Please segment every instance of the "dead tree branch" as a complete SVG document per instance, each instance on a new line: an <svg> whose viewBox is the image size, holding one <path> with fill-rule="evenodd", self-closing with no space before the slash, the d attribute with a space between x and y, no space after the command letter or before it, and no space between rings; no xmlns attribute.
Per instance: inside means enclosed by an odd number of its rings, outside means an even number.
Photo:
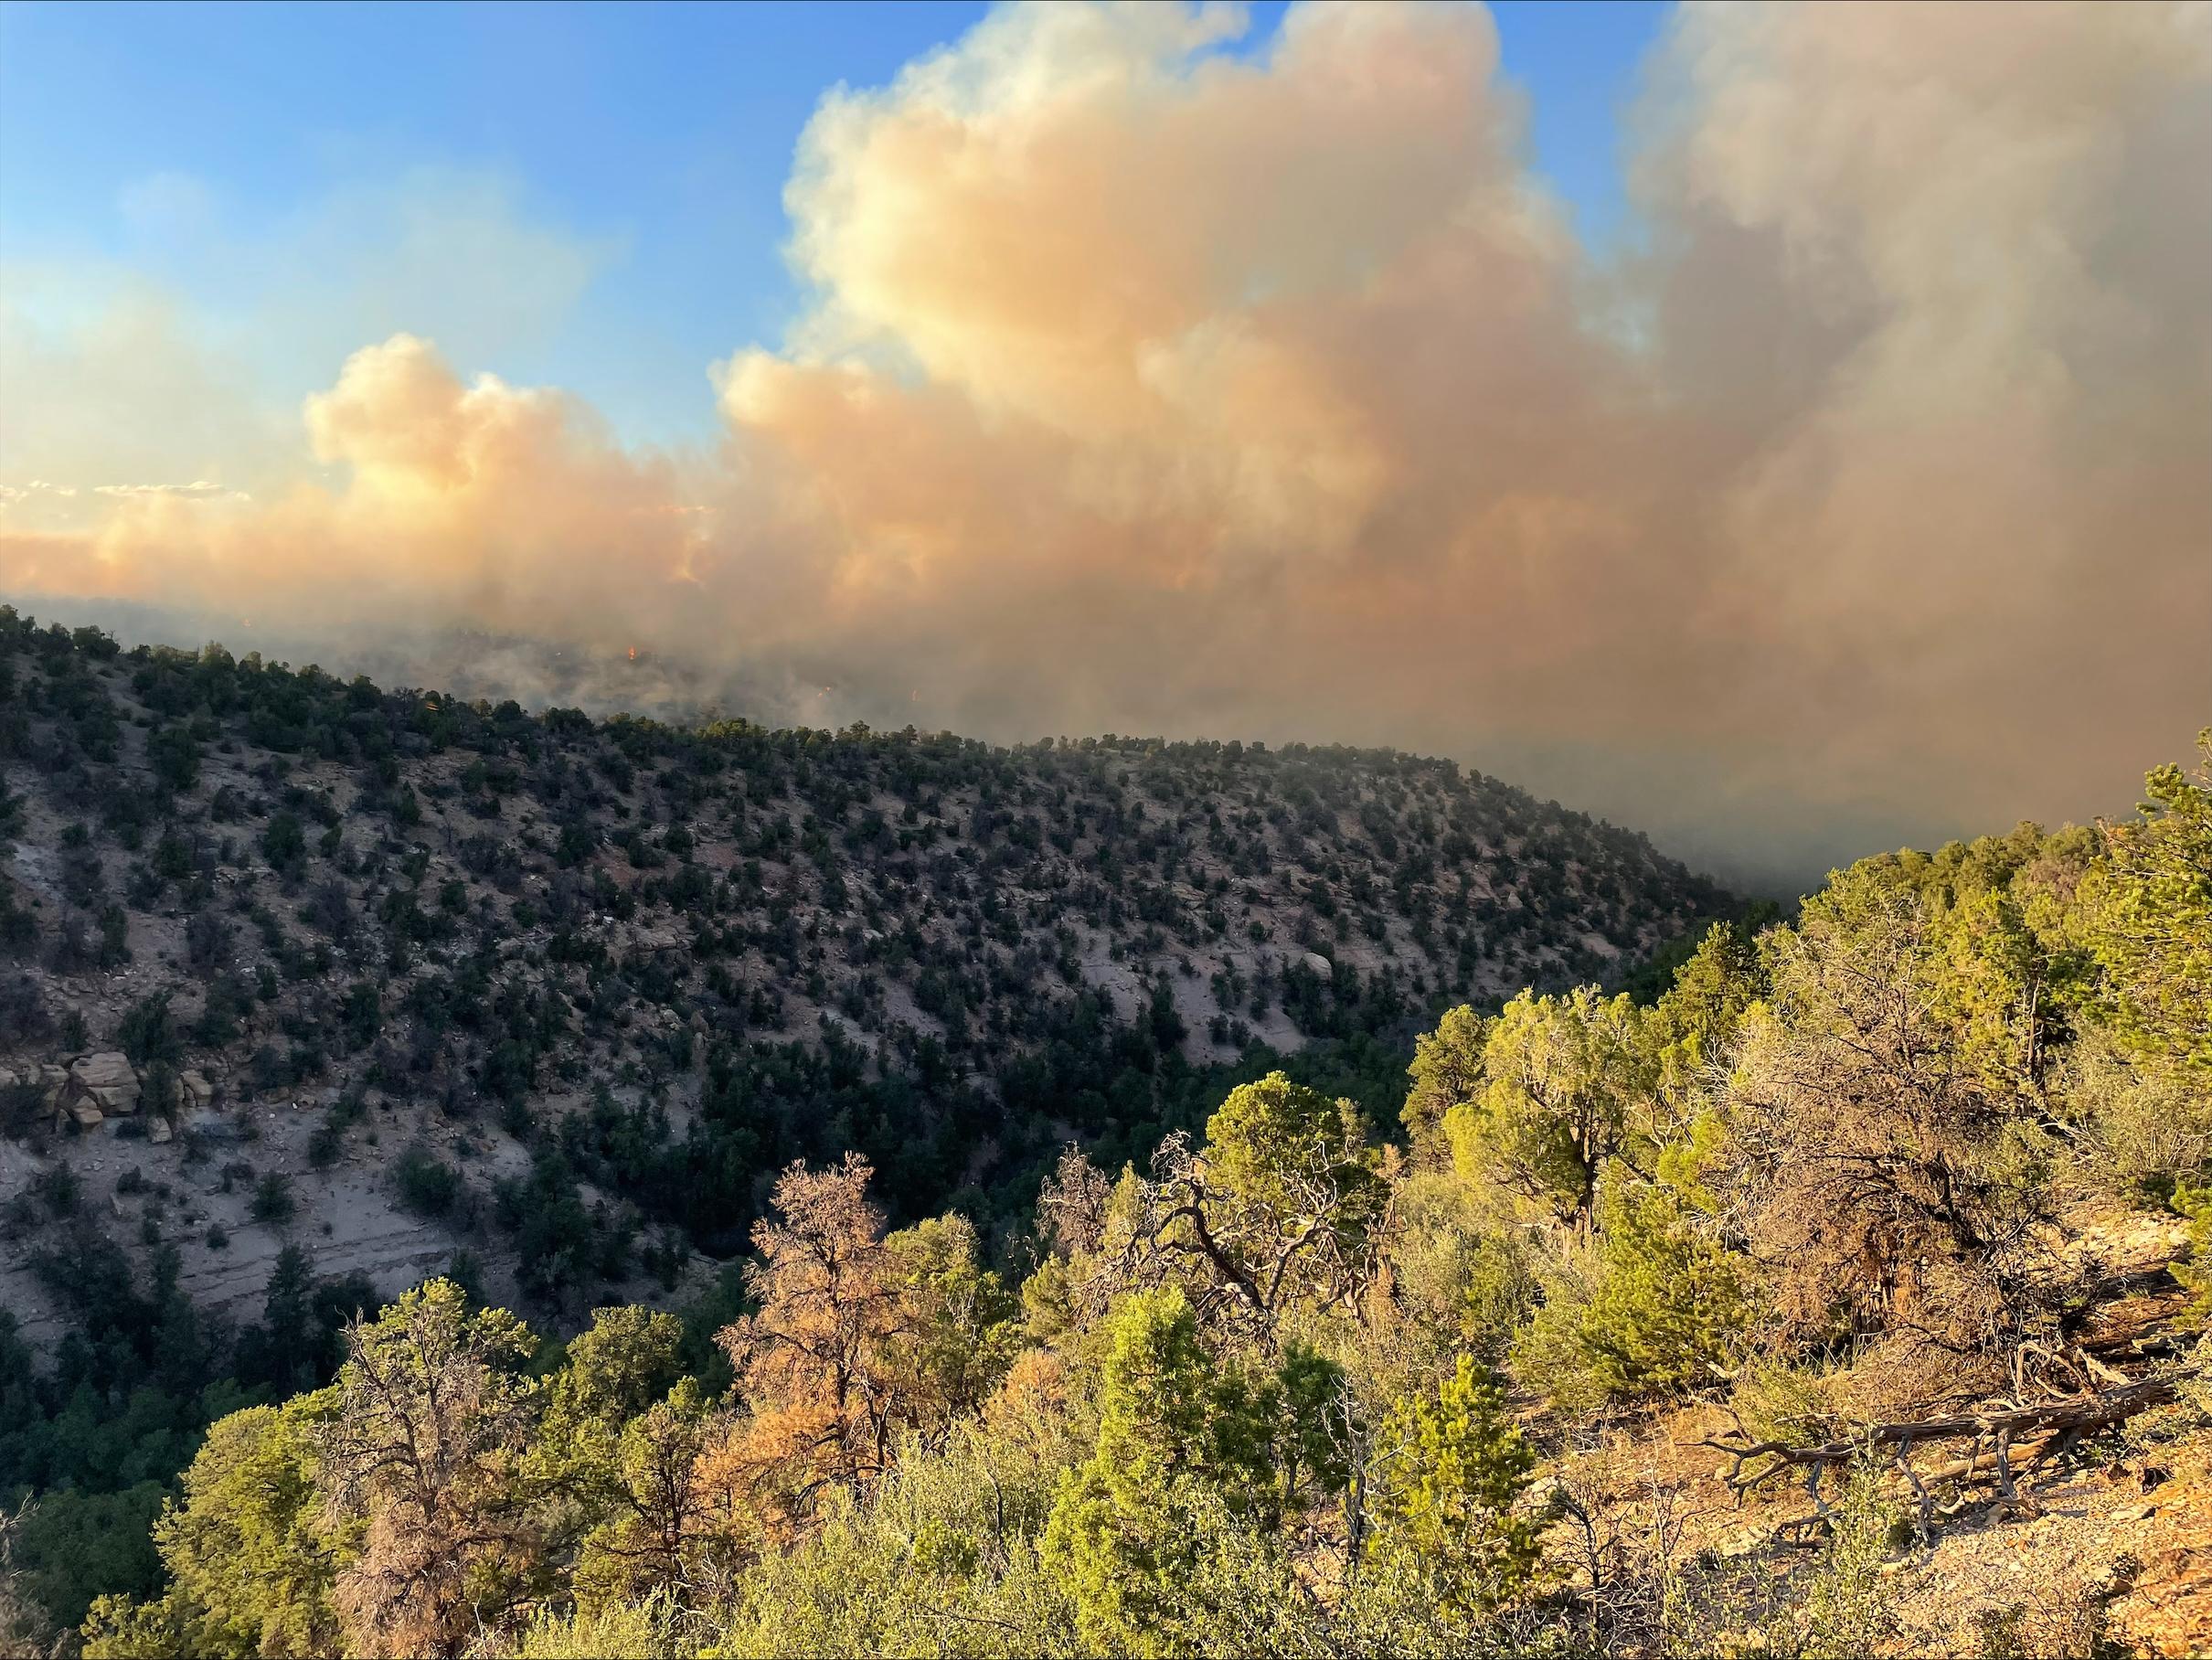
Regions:
<svg viewBox="0 0 2212 1660"><path fill-rule="evenodd" d="M1904 1457L1913 1444L1972 1437L1977 1448L1972 1456L1928 1474L1931 1479L1946 1479L1994 1466L2009 1496L2015 1473L2061 1439L2078 1440L2175 1399L2175 1378L2154 1375L2104 1389L2092 1389L2031 1404L1994 1403L1969 1413L1925 1421L1874 1423L1851 1436L1808 1446L1756 1438L1737 1430L1701 1442L1731 1459L1727 1483L1739 1495L1788 1469L1803 1468L1817 1500L1817 1472L1894 1447ZM1984 1442L1996 1450L1986 1454L1978 1450Z"/></svg>

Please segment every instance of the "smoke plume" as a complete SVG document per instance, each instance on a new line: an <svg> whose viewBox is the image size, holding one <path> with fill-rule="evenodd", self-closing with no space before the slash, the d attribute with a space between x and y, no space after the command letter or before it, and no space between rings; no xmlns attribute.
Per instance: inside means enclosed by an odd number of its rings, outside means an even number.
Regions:
<svg viewBox="0 0 2212 1660"><path fill-rule="evenodd" d="M313 460L274 486L128 490L0 498L0 589L263 617L339 639L461 625L608 651L633 644L785 697L769 714L944 727L1002 738L1106 729L1384 743L1449 754L1632 825L1733 871L1794 875L1875 845L2123 807L2143 768L2180 752L2212 700L2212 9L2203 5L1697 6L1676 16L1648 69L1632 160L1641 247L1600 263L1526 168L1520 108L1480 8L1305 4L1259 53L1222 50L1245 27L1232 8L1005 10L877 90L831 92L806 130L788 188L794 263L814 298L780 350L742 350L713 369L728 431L711 454L637 451L562 392L462 378L430 342L402 335L357 350L303 413ZM51 384L10 378L7 428L34 425Z"/></svg>

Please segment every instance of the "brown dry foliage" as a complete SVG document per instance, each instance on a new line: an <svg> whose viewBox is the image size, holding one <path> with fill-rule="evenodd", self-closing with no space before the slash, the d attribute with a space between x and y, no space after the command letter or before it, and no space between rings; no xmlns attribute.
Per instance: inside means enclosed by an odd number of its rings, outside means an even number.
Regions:
<svg viewBox="0 0 2212 1660"><path fill-rule="evenodd" d="M1946 1020L1926 938L1929 920L1917 898L1892 894L1848 926L1810 910L1798 932L1776 935L1773 1006L1749 1016L1726 1096L1731 1138L1718 1177L1754 1253L1770 1270L1781 1325L1799 1338L1880 1335L1954 1352L1984 1346L2016 1328L2038 1301L2041 1262L2035 1186L2014 1176L2023 1159L2016 1104L1962 1060L1962 1046Z"/></svg>
<svg viewBox="0 0 2212 1660"><path fill-rule="evenodd" d="M436 1281L409 1294L375 1321L357 1319L346 1329L348 1357L339 1379L343 1403L323 1431L318 1477L338 1523L360 1526L361 1549L339 1572L335 1595L348 1653L367 1656L458 1655L510 1609L536 1550L515 1477L515 1462L532 1421L530 1389L511 1369L533 1346L526 1328L503 1311L467 1311L465 1295L449 1282Z"/></svg>
<svg viewBox="0 0 2212 1660"><path fill-rule="evenodd" d="M883 1217L866 1197L872 1166L850 1153L839 1165L816 1173L795 1162L778 1181L772 1201L780 1217L757 1223L744 1282L761 1306L717 1334L737 1373L737 1389L751 1414L743 1426L707 1455L710 1485L749 1493L778 1531L788 1529L811 1513L825 1490L863 1486L887 1467L899 1418L899 1390L886 1352L901 1322L885 1248Z"/></svg>

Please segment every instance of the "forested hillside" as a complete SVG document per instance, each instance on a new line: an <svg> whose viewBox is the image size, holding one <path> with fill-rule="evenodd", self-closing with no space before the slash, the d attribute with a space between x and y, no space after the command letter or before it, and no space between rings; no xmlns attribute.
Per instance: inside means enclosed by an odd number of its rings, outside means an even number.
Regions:
<svg viewBox="0 0 2212 1660"><path fill-rule="evenodd" d="M2204 1325L2212 1112L2212 731L2200 773L2162 768L2132 820L1870 859L1835 876L1791 924L1715 927L1654 1004L1584 987L1452 1010L1420 1043L1396 1126L1277 1073L1233 1089L1203 1127L1116 1171L1070 1147L1043 1186L1016 1264L993 1266L961 1212L891 1227L861 1155L786 1168L753 1235L733 1314L608 1305L563 1344L441 1277L336 1331L333 1382L217 1421L154 1531L165 1578L156 1595L101 1600L81 1632L88 1655L1033 1654L2075 1655L2202 1653L2212 1633L2212 1400Z"/></svg>
<svg viewBox="0 0 2212 1660"><path fill-rule="evenodd" d="M975 1222L984 1261L1012 1266L1041 1180L1071 1142L1112 1168L1203 1123L1230 1088L1298 1055L1307 1074L1388 1119L1415 1035L1453 1002L1619 975L1734 902L1633 836L1443 762L1388 753L1108 739L1005 750L938 735L672 727L382 688L207 649L123 651L98 631L41 627L0 607L0 1306L16 1324L17 1421L1 1433L0 1489L49 1494L18 1547L66 1625L100 1589L154 1582L145 1524L210 1418L331 1373L338 1323L439 1272L560 1331L608 1298L736 1305L728 1276L783 1167L861 1154L894 1223L957 1210Z"/></svg>
<svg viewBox="0 0 2212 1660"><path fill-rule="evenodd" d="M495 1153L494 1129L523 1151L508 1177L385 1144L390 1177L431 1208L483 1205L482 1236L523 1246L522 1314L488 1297L478 1257L388 1297L317 1270L314 1213L242 1155L233 1179L258 1228L297 1241L235 1330L193 1303L166 1223L212 1203L211 1154L171 1193L143 1173L96 1208L71 1150L128 1145L106 1118L49 1137L14 1222L71 1331L48 1357L16 1336L0 1344L5 1479L28 1499L6 1525L8 1645L97 1656L1005 1655L2185 1655L2212 1647L2212 730L2197 769L2160 768L2139 812L2109 824L1877 857L1839 872L1792 918L1722 920L1633 993L1584 984L1468 994L1422 1032L1386 1112L1363 1096L1354 1012L1432 994L1406 942L1472 926L1443 897L1383 912L1376 971L1351 977L1341 939L1307 1048L1253 1078L1202 1064L1172 1032L1174 978L1111 1029L1150 1031L1147 1113L1079 1105L1036 1048L964 1082L1005 1159L1017 1144L1005 1079L1032 1077L1048 1169L1021 1205L973 1178L919 1202L903 1148L782 1146L734 1276L566 1311L623 1264L548 1280L527 1254L544 1215L629 1201L591 1127L623 1122L617 1088L542 1130L539 1091L433 1104ZM691 1124L732 1115L685 1026L586 1051L659 1112L703 1069ZM898 1028L814 997L823 1054ZM704 862L691 846L597 890L659 891ZM893 913L855 859L831 859L851 905ZM131 1080L158 1099L164 1065L136 1038ZM646 1151L699 1144L670 1120L633 1133ZM681 1286L691 1250L671 1230L654 1260ZM388 1120L340 1104L341 1149ZM136 1267L112 1216L158 1241ZM271 971L280 1008L315 981ZM1102 904L1138 889L1131 860Z"/></svg>
<svg viewBox="0 0 2212 1660"><path fill-rule="evenodd" d="M95 631L43 630L0 611L8 976L0 1050L16 1059L16 1132L40 1115L175 1130L203 1110L278 1100L329 1105L322 1152L335 1153L353 1122L414 1101L557 1151L567 1168L713 1250L740 1247L773 1170L856 1149L880 1164L893 1215L922 1215L953 1197L996 1218L1021 1211L1058 1146L1077 1137L1115 1161L1199 1122L1220 1095L1207 1069L1327 1044L1331 1065L1383 1106L1396 1050L1450 1002L1614 975L1729 900L1643 841L1449 764L1394 754L1103 739L1008 751L942 736L764 730L736 721L692 730L392 692L208 650L120 652ZM110 1051L69 1078L32 1072Z"/></svg>

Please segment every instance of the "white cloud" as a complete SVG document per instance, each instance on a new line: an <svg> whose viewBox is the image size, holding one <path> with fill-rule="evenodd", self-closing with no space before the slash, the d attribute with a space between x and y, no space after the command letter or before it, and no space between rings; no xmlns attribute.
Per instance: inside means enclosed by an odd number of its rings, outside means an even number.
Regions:
<svg viewBox="0 0 2212 1660"><path fill-rule="evenodd" d="M202 498L220 496L238 496L239 493L228 491L221 485L207 480L197 480L186 484L104 484L92 486L94 494L112 496L165 495L191 498Z"/></svg>

